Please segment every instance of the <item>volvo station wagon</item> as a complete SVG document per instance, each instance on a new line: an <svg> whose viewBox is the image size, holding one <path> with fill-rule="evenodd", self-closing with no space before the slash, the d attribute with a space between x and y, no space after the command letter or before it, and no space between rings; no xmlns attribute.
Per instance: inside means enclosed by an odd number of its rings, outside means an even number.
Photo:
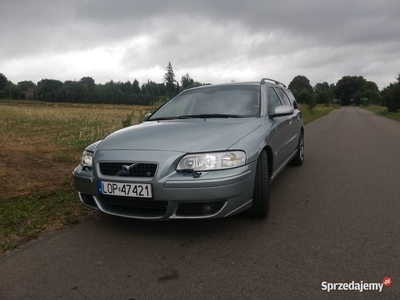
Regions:
<svg viewBox="0 0 400 300"><path fill-rule="evenodd" d="M304 128L302 114L291 91L283 84L275 80L264 78L256 82L232 83L194 87L183 91L146 116L144 122L117 131L87 147L83 152L81 162L73 172L74 184L83 205L116 216L149 220L225 218L243 212L252 217L266 217L269 212L269 186L287 164L302 165L304 160Z"/></svg>

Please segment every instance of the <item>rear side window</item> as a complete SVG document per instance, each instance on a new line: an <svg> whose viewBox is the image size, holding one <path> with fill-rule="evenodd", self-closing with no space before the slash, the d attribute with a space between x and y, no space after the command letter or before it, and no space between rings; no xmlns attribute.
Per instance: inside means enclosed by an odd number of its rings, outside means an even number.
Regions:
<svg viewBox="0 0 400 300"><path fill-rule="evenodd" d="M285 92L290 100L290 102L294 105L292 106L296 109L298 108L297 103L294 96L291 91L287 90Z"/></svg>
<svg viewBox="0 0 400 300"><path fill-rule="evenodd" d="M268 114L270 115L274 113L275 112L275 108L282 105L277 94L273 88L269 87L267 90L268 104Z"/></svg>
<svg viewBox="0 0 400 300"><path fill-rule="evenodd" d="M284 105L288 106L292 106L292 104L288 97L283 90L284 89L279 88L275 88L277 91L284 104Z"/></svg>

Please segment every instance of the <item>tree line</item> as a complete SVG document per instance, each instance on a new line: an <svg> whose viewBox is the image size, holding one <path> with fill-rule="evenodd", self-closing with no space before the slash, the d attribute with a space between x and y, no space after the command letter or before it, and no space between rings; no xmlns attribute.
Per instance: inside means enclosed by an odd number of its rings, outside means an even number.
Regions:
<svg viewBox="0 0 400 300"><path fill-rule="evenodd" d="M308 104L312 108L318 103L325 104L336 103L343 106L350 105L369 105L371 104L385 106L392 112L400 111L400 72L395 81L381 91L380 92L376 82L368 81L362 76L344 76L335 84L330 84L326 82L318 83L313 87L307 77L300 75L293 78L288 87L294 94L298 102Z"/></svg>
<svg viewBox="0 0 400 300"><path fill-rule="evenodd" d="M22 99L37 100L49 102L90 103L121 104L151 105L156 102L160 101L164 101L174 96L184 89L194 86L205 84L194 80L188 73L182 76L180 83L176 80L171 63L169 63L165 70L164 80L161 84L150 80L140 85L138 80L122 82L116 82L112 80L104 84L96 84L94 78L87 76L82 78L78 81L68 80L64 82L54 79L42 79L36 84L31 81L22 81L15 84L8 80L4 74L0 73L0 98L15 99L13 100Z"/></svg>
<svg viewBox="0 0 400 300"><path fill-rule="evenodd" d="M96 84L92 77L86 76L77 81L68 80L64 82L54 79L42 79L36 84L31 81L22 81L15 84L8 80L4 74L0 73L0 98L40 100L50 102L97 103L151 105L156 102L167 100L185 89L195 86L206 84L195 81L188 73L181 77L180 84L176 79L171 63L166 67L162 84L150 80L140 85L137 80L122 82L116 82L112 80L104 84ZM303 75L295 76L288 86L293 92L298 102L308 104L312 109L317 103L326 104L336 103L342 105L350 105L373 104L386 106L390 112L400 110L400 72L395 82L391 83L380 92L376 83L367 80L362 76L344 76L336 83L321 82L312 86L308 78Z"/></svg>

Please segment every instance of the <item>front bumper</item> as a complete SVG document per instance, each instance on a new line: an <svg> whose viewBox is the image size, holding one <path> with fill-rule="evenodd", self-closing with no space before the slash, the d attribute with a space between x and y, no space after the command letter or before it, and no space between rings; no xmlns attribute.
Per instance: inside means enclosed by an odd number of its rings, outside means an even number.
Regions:
<svg viewBox="0 0 400 300"><path fill-rule="evenodd" d="M108 214L124 217L153 220L172 219L191 219L222 218L239 213L251 207L254 185L254 177L256 166L256 162L237 168L224 170L204 172L197 179L193 174L176 172L174 167L184 154L176 152L164 153L147 151L141 155L140 151L132 151L128 153L119 153L118 159L125 162L129 156L129 161L138 161L145 155L145 161L155 161L159 166L156 174L152 179L135 177L125 178L117 176L102 176L96 167L101 160L110 160L110 153L95 154L98 158L94 160L94 170L85 170L80 166L76 167L73 173L74 182L81 202L86 206L96 209ZM109 196L100 195L97 186L99 180L136 183L151 183L153 194L153 199Z"/></svg>

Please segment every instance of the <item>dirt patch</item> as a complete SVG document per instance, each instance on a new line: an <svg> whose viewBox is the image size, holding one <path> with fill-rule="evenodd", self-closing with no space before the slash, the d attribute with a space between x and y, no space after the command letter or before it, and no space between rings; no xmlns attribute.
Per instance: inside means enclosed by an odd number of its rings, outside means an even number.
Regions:
<svg viewBox="0 0 400 300"><path fill-rule="evenodd" d="M71 174L74 166L63 163L57 163L52 161L51 157L51 153L46 152L14 150L0 150L0 179L3 187L2 190L1 198L6 199L14 197L25 196L37 191L56 190L59 186L67 181L72 183Z"/></svg>

